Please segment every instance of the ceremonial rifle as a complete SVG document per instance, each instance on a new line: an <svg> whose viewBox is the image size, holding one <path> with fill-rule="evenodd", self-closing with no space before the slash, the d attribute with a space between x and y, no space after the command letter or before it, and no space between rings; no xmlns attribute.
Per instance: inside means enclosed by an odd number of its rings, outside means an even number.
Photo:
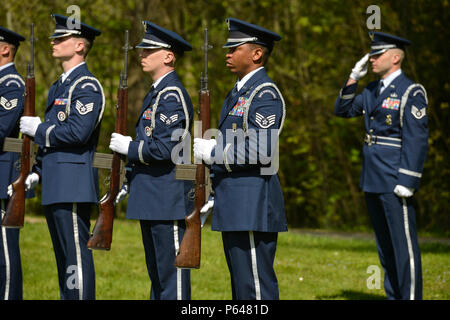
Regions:
<svg viewBox="0 0 450 320"><path fill-rule="evenodd" d="M106 250L110 250L112 239L113 223L115 212L115 207L114 203L121 185L121 176L123 175L125 156L118 153L114 152L112 160L112 165L109 184L109 190L100 201L100 208L99 215L87 245L88 249ZM115 132L126 136L127 109L128 101L127 72L128 51L132 48L129 45L129 33L127 29L125 32L124 61L124 70L120 75L120 80L117 97L118 97L118 102L116 106L116 113Z"/></svg>
<svg viewBox="0 0 450 320"><path fill-rule="evenodd" d="M28 135L23 135L22 149L20 159L20 171L18 177L12 184L13 193L9 200L5 215L2 220L2 226L9 228L21 228L24 224L26 189L25 182L27 177L30 172L30 167L31 148L32 144L31 139ZM25 86L25 95L24 116L35 116L35 87L34 64L34 44L35 40L34 35L34 24L30 24L30 38L31 50L30 61L27 65L27 74Z"/></svg>
<svg viewBox="0 0 450 320"><path fill-rule="evenodd" d="M175 262L176 268L196 269L200 268L201 252L201 226L200 211L206 201L206 180L205 167L204 163L197 164L196 170L195 197L194 208L191 214L185 218L186 228ZM201 137L203 137L205 132L210 126L210 95L208 87L208 50L210 47L208 44L208 31L205 27L204 34L204 71L201 75L199 97L199 119L201 122Z"/></svg>

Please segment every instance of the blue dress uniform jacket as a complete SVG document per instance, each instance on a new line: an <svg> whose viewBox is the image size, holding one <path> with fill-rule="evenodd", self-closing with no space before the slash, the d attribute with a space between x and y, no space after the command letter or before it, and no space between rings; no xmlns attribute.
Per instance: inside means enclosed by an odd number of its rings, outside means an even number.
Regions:
<svg viewBox="0 0 450 320"><path fill-rule="evenodd" d="M175 164L172 159L176 160L180 155L172 155L175 146L180 143L183 134L188 133L192 124L193 114L193 107L189 95L181 83L175 71L165 76L158 85L156 89L150 90L144 100L136 126L136 139L130 143L128 154L129 166L132 172L128 172L127 177L130 187L127 211L127 218L143 220L179 220L184 218L192 208L193 202L188 200L188 193L193 186L191 181L175 180Z"/></svg>
<svg viewBox="0 0 450 320"><path fill-rule="evenodd" d="M213 176L212 181L215 194L215 199L212 229L218 231L247 231L278 232L287 231L287 224L285 214L283 195L278 177L273 171L269 174L262 174L262 170L267 169L271 166L271 155L276 152L276 145L278 141L278 130L282 127L285 111L281 94L275 86L268 85L273 83L266 73L265 69L261 69L252 76L237 93L233 90L228 94L223 105L218 127L220 133L216 148L212 151L212 156L216 161L211 168ZM255 89L263 84L267 84L255 92L247 113L243 108ZM244 139L247 134L253 138Z"/></svg>
<svg viewBox="0 0 450 320"><path fill-rule="evenodd" d="M402 73L396 78L391 83L380 95L376 96L378 81L372 82L365 88L361 94L355 95L357 85L353 84L342 89L335 105L335 115L343 117L354 117L364 115L364 120L366 131L365 142L363 152L363 164L361 176L361 188L366 192L378 193L393 192L396 185L401 185L418 190L428 146L427 107L426 91L420 86L414 87L407 93L407 97L402 98L413 82ZM402 106L402 101L406 102Z"/></svg>
<svg viewBox="0 0 450 320"><path fill-rule="evenodd" d="M19 167L15 165L19 158L19 153L3 152L3 142L6 137L10 137L17 138L19 133L19 128L18 121L24 110L24 81L15 68L13 64L0 71L0 199L8 199L7 188L17 177L19 172Z"/></svg>
<svg viewBox="0 0 450 320"><path fill-rule="evenodd" d="M42 185L42 203L44 207L56 258L61 299L95 299L95 273L92 252L86 247L89 236L91 207L98 202L98 182L97 169L92 167L93 158L97 145L101 119L104 111L105 100L102 87L98 81L89 71L86 64L81 64L70 73L63 83L59 80L53 84L49 91L45 116L45 121L38 126L35 136L35 142L39 144L37 163L33 169L40 174Z"/></svg>
<svg viewBox="0 0 450 320"><path fill-rule="evenodd" d="M102 87L89 71L85 63L76 68L61 85L59 79L49 90L45 115L45 121L39 125L35 137L35 141L39 146L37 158L38 162L34 169L41 175L42 185L42 205L58 203L72 203L76 202L97 203L98 199L98 170L92 166L93 158L97 145L101 118L103 113L105 101Z"/></svg>
<svg viewBox="0 0 450 320"><path fill-rule="evenodd" d="M3 142L6 137L10 137L17 138L19 133L18 119L22 115L24 108L24 82L22 78L18 73L13 63L0 71L0 212L1 210L0 219L2 218L7 207L8 201L7 186L17 179L19 172L19 167L17 162L19 159L19 153L3 152ZM0 230L0 300L7 300L22 299L22 275L19 242L19 229L9 229L1 227Z"/></svg>
<svg viewBox="0 0 450 320"><path fill-rule="evenodd" d="M375 233L380 261L385 271L384 286L388 299L422 299L422 282L421 259L416 228L416 221L412 198L399 198L393 192L396 185L401 185L411 188L418 189L427 151L427 99L425 90L421 85L415 84L404 75L400 73L379 96L378 94L379 81L371 82L361 94L355 95L356 84L344 87L336 101L335 114L344 117L364 116L366 131L363 153L363 166L361 176L361 187L364 191L369 214Z"/></svg>

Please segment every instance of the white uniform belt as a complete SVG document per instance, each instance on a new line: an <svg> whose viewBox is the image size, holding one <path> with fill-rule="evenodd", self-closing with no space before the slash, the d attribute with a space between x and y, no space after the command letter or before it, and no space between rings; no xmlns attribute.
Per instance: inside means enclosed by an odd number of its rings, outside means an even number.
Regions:
<svg viewBox="0 0 450 320"><path fill-rule="evenodd" d="M399 138L388 137L380 136L369 134L366 133L364 137L364 142L368 145L376 144L401 148L401 144L402 140Z"/></svg>

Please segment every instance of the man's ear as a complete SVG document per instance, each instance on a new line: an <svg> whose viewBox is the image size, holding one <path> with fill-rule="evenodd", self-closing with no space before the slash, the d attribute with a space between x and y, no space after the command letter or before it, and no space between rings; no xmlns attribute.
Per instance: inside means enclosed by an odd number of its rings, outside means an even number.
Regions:
<svg viewBox="0 0 450 320"><path fill-rule="evenodd" d="M75 51L79 54L83 55L84 47L85 49L85 44L83 40L81 39L75 39Z"/></svg>
<svg viewBox="0 0 450 320"><path fill-rule="evenodd" d="M397 65L398 64L401 62L401 55L397 53L394 53L392 57L392 60L393 64Z"/></svg>
<svg viewBox="0 0 450 320"><path fill-rule="evenodd" d="M164 60L164 63L169 65L173 65L175 62L175 54L171 51L167 50L166 53Z"/></svg>
<svg viewBox="0 0 450 320"><path fill-rule="evenodd" d="M7 56L11 50L11 49L7 43L3 43L1 44L0 45L0 55Z"/></svg>
<svg viewBox="0 0 450 320"><path fill-rule="evenodd" d="M262 48L260 47L256 47L252 52L252 58L253 62L257 63L261 63L262 62L262 58L264 53Z"/></svg>

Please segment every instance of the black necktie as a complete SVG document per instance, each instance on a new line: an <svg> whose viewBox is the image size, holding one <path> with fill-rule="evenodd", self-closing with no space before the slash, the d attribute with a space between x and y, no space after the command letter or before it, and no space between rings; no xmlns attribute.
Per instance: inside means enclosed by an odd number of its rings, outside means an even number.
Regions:
<svg viewBox="0 0 450 320"><path fill-rule="evenodd" d="M377 98L380 95L382 90L384 86L384 84L382 80L380 80L377 87L376 96Z"/></svg>
<svg viewBox="0 0 450 320"><path fill-rule="evenodd" d="M232 97L234 97L238 92L237 88L237 84L233 87L232 92Z"/></svg>
<svg viewBox="0 0 450 320"><path fill-rule="evenodd" d="M56 83L56 89L57 89L61 86L62 82L62 76L61 76Z"/></svg>

